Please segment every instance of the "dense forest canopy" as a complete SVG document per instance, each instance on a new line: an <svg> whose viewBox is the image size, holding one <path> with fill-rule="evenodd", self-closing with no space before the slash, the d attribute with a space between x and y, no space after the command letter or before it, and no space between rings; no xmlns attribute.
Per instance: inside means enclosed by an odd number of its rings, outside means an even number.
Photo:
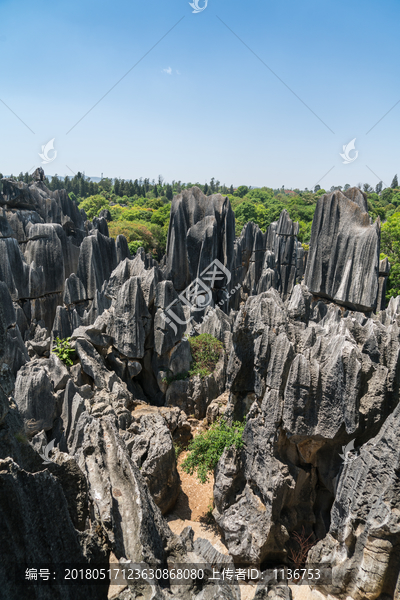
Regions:
<svg viewBox="0 0 400 600"><path fill-rule="evenodd" d="M312 221L317 201L322 194L336 190L347 190L351 185L333 186L327 191L316 184L314 190L287 189L283 186L279 190L266 187L254 188L242 185L237 188L227 186L214 178L208 183L184 183L180 181L165 182L161 174L157 181L143 178L131 180L103 178L98 182L92 181L79 172L73 178L55 176L46 179L45 183L50 190L65 189L69 195L86 213L91 220L104 209L110 210L112 220L109 224L110 236L115 237L122 233L127 239L132 254L141 246L160 260L165 251L170 214L171 201L174 195L195 185L207 195L221 193L229 197L236 219L236 235L240 235L243 225L253 220L264 232L272 222L277 220L282 210L286 209L292 219L300 223L299 239L307 251L310 238ZM357 185L367 194L370 217L375 220L379 217L382 224L381 258L387 256L392 266L388 282L387 300L400 294L400 190L396 174L390 186L384 189L381 181L374 188L366 183ZM28 183L34 180L31 175L21 173L14 179ZM0 172L0 181L3 176Z"/></svg>

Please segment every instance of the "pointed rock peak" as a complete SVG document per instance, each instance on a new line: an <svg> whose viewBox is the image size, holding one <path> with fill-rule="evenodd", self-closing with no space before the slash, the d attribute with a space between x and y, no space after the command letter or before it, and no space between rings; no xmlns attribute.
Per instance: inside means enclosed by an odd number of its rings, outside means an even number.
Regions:
<svg viewBox="0 0 400 600"><path fill-rule="evenodd" d="M364 211L368 213L367 195L358 188L356 187L352 187L342 193L348 198L357 204Z"/></svg>
<svg viewBox="0 0 400 600"><path fill-rule="evenodd" d="M297 235L299 230L299 226L298 222L293 222L290 217L286 209L281 212L278 222L276 231L277 235Z"/></svg>
<svg viewBox="0 0 400 600"><path fill-rule="evenodd" d="M43 168L39 167L34 171L33 175L34 181L44 181L45 178L45 174Z"/></svg>

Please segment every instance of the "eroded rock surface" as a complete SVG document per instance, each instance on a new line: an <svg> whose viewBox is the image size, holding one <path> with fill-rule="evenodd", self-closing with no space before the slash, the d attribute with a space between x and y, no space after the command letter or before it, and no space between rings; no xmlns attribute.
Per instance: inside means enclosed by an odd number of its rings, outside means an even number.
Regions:
<svg viewBox="0 0 400 600"><path fill-rule="evenodd" d="M328 298L339 304L366 311L375 309L377 305L380 238L380 221L371 224L363 193L354 187L344 193L337 191L322 196L318 201L313 221L309 253L305 276L305 282L312 294Z"/></svg>

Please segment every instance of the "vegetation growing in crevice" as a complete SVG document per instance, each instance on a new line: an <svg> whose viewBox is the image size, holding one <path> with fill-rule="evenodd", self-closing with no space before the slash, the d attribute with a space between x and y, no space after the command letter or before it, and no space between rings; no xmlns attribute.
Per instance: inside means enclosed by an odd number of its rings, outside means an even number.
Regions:
<svg viewBox="0 0 400 600"><path fill-rule="evenodd" d="M216 338L209 334L204 333L189 339L192 357L192 363L189 371L174 375L166 376L163 381L168 384L178 380L184 380L199 374L201 378L209 376L213 373L223 351L223 343Z"/></svg>
<svg viewBox="0 0 400 600"><path fill-rule="evenodd" d="M52 352L56 354L61 361L68 366L72 366L73 362L72 358L75 354L75 350L71 346L70 341L70 337L63 339L56 337L55 342L56 347L52 349Z"/></svg>
<svg viewBox="0 0 400 600"><path fill-rule="evenodd" d="M290 548L289 555L289 559L294 565L297 569L301 569L305 566L308 553L312 547L316 545L318 541L315 537L313 532L308 536L306 536L304 526L301 533L296 532L292 532L291 537L292 544L294 541L295 548ZM298 577L295 577L296 580L301 578L301 572Z"/></svg>
<svg viewBox="0 0 400 600"><path fill-rule="evenodd" d="M193 361L189 373L189 378L195 375L199 375L202 377L207 377L213 373L221 355L223 350L223 343L211 335L206 333L189 339Z"/></svg>
<svg viewBox="0 0 400 600"><path fill-rule="evenodd" d="M245 426L245 422L235 422L230 426L223 417L210 426L207 431L198 435L189 443L188 450L188 454L182 464L182 468L186 473L191 474L195 473L202 484L208 482L209 474L213 472L225 449L234 446L237 448L243 447L243 434Z"/></svg>

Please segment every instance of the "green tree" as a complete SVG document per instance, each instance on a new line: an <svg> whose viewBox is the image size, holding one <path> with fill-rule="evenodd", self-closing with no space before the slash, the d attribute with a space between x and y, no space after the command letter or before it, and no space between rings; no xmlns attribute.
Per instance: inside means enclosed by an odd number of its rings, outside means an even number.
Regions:
<svg viewBox="0 0 400 600"><path fill-rule="evenodd" d="M207 431L196 436L190 443L188 449L188 454L182 464L183 470L187 473L192 474L196 472L198 478L204 485L208 480L209 474L213 472L225 449L234 446L239 449L243 446L243 434L246 423L234 422L232 426L228 425L224 418L212 424Z"/></svg>
<svg viewBox="0 0 400 600"><path fill-rule="evenodd" d="M138 249L143 246L143 242L140 240L135 240L130 242L129 241L128 245L131 255L135 255Z"/></svg>
<svg viewBox="0 0 400 600"><path fill-rule="evenodd" d="M84 210L87 216L90 220L97 216L101 210L106 208L109 209L110 207L109 202L104 196L100 195L94 195L96 196L89 197L80 202L79 207Z"/></svg>
<svg viewBox="0 0 400 600"><path fill-rule="evenodd" d="M389 203L392 201L393 196L393 192L392 188L388 187L390 188L385 188L382 192L380 198L381 198L381 202L383 201Z"/></svg>
<svg viewBox="0 0 400 600"><path fill-rule="evenodd" d="M156 210L162 207L163 205L161 199L157 198L158 199L152 199L147 201L145 205L145 208L150 208Z"/></svg>
<svg viewBox="0 0 400 600"><path fill-rule="evenodd" d="M391 298L400 295L400 212L396 212L382 225L381 236L381 252L388 257L391 264L391 269L387 284L387 301Z"/></svg>
<svg viewBox="0 0 400 600"><path fill-rule="evenodd" d="M243 186L239 186L234 194L242 198L247 195L248 191L249 193L249 189L247 186L241 185Z"/></svg>
<svg viewBox="0 0 400 600"><path fill-rule="evenodd" d="M399 187L397 174L396 174L393 179L390 187L393 189L394 189Z"/></svg>
<svg viewBox="0 0 400 600"><path fill-rule="evenodd" d="M151 220L151 222L160 226L163 227L169 222L170 216L171 204L167 204L156 210L152 213Z"/></svg>
<svg viewBox="0 0 400 600"><path fill-rule="evenodd" d="M237 220L242 226L251 221L256 222L257 220L257 209L255 204L249 201L245 201L240 203L238 207L234 210L235 216Z"/></svg>
<svg viewBox="0 0 400 600"><path fill-rule="evenodd" d="M172 188L170 184L167 184L166 186L165 195L169 201L171 201L173 197L173 193Z"/></svg>

